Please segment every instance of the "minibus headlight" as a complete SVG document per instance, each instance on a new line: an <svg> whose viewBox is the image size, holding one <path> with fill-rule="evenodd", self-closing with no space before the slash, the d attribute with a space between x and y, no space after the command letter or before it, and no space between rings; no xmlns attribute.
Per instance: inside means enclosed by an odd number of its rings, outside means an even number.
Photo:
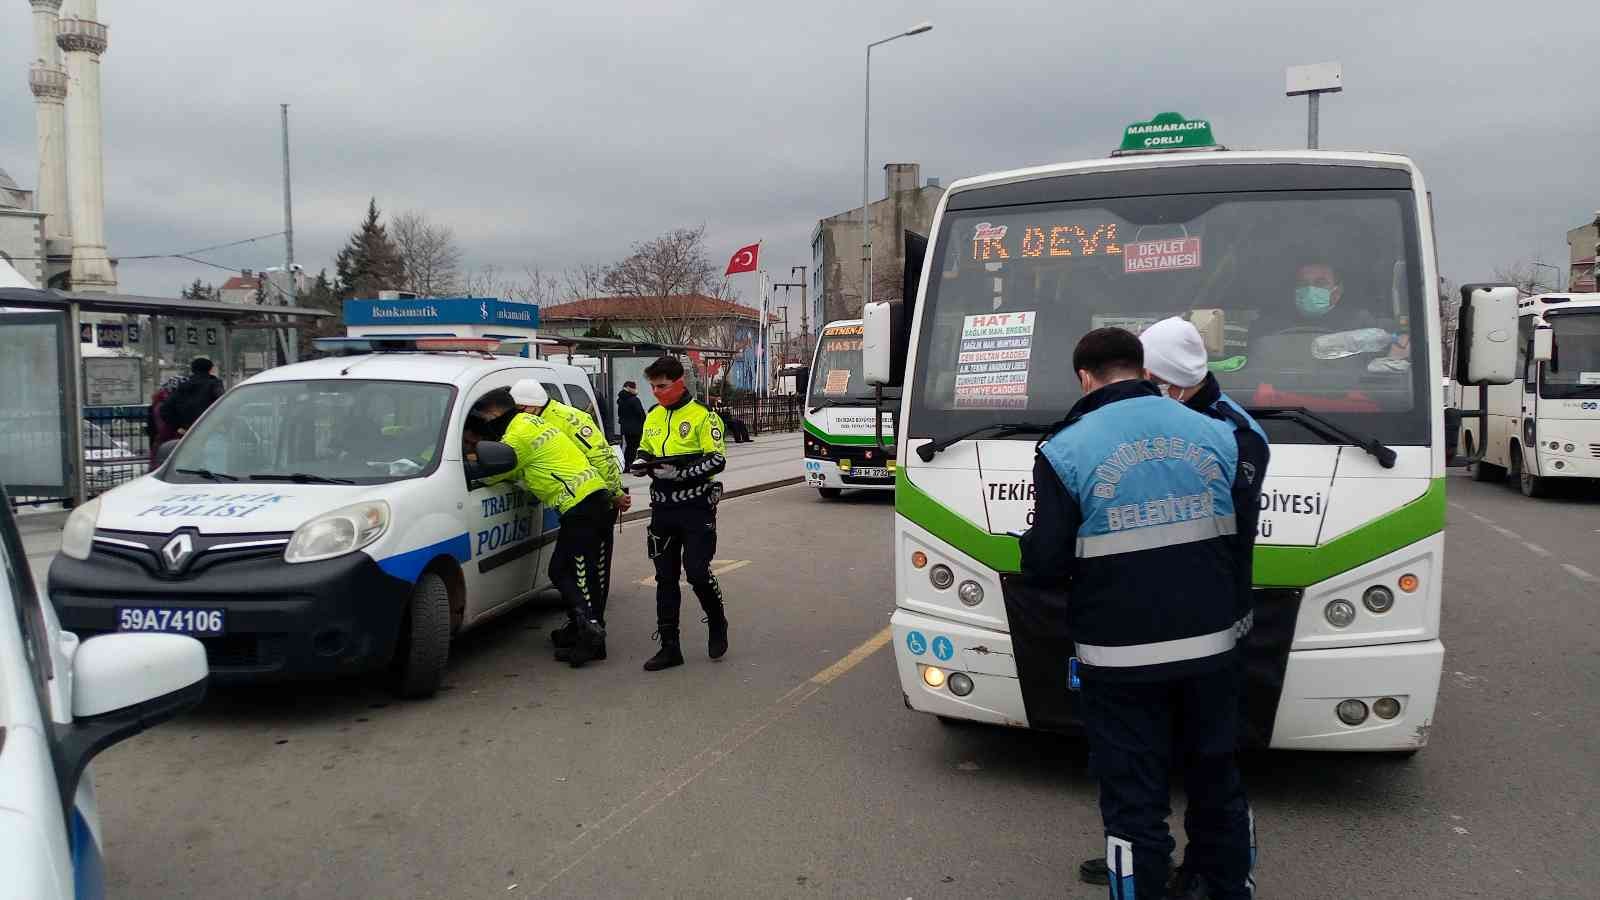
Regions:
<svg viewBox="0 0 1600 900"><path fill-rule="evenodd" d="M63 528L59 552L73 559L84 560L90 556L99 512L101 505L101 499L97 498L74 510L69 516Z"/></svg>
<svg viewBox="0 0 1600 900"><path fill-rule="evenodd" d="M945 673L942 669L932 666L922 666L922 678L925 684L930 687L936 689L942 687L945 683L946 678Z"/></svg>
<svg viewBox="0 0 1600 900"><path fill-rule="evenodd" d="M982 603L984 596L984 592L981 586L976 581L966 580L961 583L958 589L958 596L962 603L969 607L976 607Z"/></svg>
<svg viewBox="0 0 1600 900"><path fill-rule="evenodd" d="M1386 587L1381 585L1376 585L1367 589L1363 596L1363 603L1371 612L1380 614L1389 611L1394 605L1394 593Z"/></svg>
<svg viewBox="0 0 1600 900"><path fill-rule="evenodd" d="M1349 601L1342 599L1336 599L1325 605L1324 614L1329 624L1337 628L1346 628L1355 621L1356 611L1353 605Z"/></svg>
<svg viewBox="0 0 1600 900"><path fill-rule="evenodd" d="M936 588L942 590L947 589L954 583L954 573L949 567L943 564L936 564L930 571L929 577L932 585Z"/></svg>
<svg viewBox="0 0 1600 900"><path fill-rule="evenodd" d="M1351 726L1361 725L1368 717L1368 708L1365 703L1358 699L1346 699L1338 704L1336 708L1336 715L1345 724Z"/></svg>
<svg viewBox="0 0 1600 900"><path fill-rule="evenodd" d="M380 501L367 501L335 510L306 522L295 531L285 552L285 561L289 563L303 563L338 557L368 546L384 534L390 521L390 511L387 503Z"/></svg>

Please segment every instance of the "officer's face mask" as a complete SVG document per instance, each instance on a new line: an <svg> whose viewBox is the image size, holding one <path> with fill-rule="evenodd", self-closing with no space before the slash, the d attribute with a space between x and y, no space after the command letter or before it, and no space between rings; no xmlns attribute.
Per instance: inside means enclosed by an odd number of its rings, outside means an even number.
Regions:
<svg viewBox="0 0 1600 900"><path fill-rule="evenodd" d="M680 401L686 392L686 386L682 377L663 385L652 385L652 392L657 401L664 406L671 407Z"/></svg>
<svg viewBox="0 0 1600 900"><path fill-rule="evenodd" d="M1301 285L1296 288L1295 295L1295 302L1297 307L1303 314L1314 317L1324 316L1333 306L1332 289L1311 285Z"/></svg>

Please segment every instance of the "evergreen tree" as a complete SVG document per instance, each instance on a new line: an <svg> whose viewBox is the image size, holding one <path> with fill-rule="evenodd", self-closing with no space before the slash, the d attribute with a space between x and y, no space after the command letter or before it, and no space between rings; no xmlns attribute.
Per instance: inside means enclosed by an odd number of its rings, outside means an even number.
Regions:
<svg viewBox="0 0 1600 900"><path fill-rule="evenodd" d="M329 318L314 320L302 320L299 325L300 354L303 359L309 359L319 355L314 349L312 342L317 337L341 336L344 332L341 313L342 304L334 283L330 281L327 271L323 269L311 285L299 293L296 299L296 305L304 308L324 310L334 314Z"/></svg>
<svg viewBox="0 0 1600 900"><path fill-rule="evenodd" d="M336 262L337 296L341 299L376 297L380 290L400 289L404 281L404 268L399 250L379 220L379 211L372 197L365 219L337 255Z"/></svg>
<svg viewBox="0 0 1600 900"><path fill-rule="evenodd" d="M218 293L215 287L208 283L204 283L197 277L191 285L185 287L180 290L180 298L197 300L214 301L218 299Z"/></svg>

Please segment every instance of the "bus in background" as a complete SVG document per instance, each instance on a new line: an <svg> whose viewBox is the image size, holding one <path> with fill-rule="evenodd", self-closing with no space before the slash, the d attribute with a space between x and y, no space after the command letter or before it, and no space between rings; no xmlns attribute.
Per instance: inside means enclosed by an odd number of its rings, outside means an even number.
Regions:
<svg viewBox="0 0 1600 900"><path fill-rule="evenodd" d="M1545 496L1559 479L1600 479L1600 294L1542 294L1520 300L1518 306L1516 381L1487 389L1486 425L1467 415L1480 409L1478 390L1459 390L1464 452L1472 461L1472 476L1481 482L1508 479L1528 497Z"/></svg>
<svg viewBox="0 0 1600 900"><path fill-rule="evenodd" d="M880 445L874 419L877 403L875 390L865 382L862 369L862 319L829 322L821 331L811 366L803 424L806 483L817 488L824 499L837 499L844 489L894 490L895 454L893 447ZM891 415L882 414L884 441L892 443Z"/></svg>
<svg viewBox="0 0 1600 900"><path fill-rule="evenodd" d="M1255 550L1253 611L1229 632L1248 660L1246 744L1286 749L1414 752L1428 742L1445 652L1440 640L1445 482L1437 275L1431 214L1421 173L1407 157L1375 153L1228 151L1211 143L1209 123L1168 113L1129 127L1113 157L958 180L941 199L912 305L870 304L864 312L865 372L869 384L904 384L899 408L892 628L898 675L907 707L942 718L1075 731L1077 694L1068 688L1074 636L1039 616L1040 590L1021 577L1018 535L1032 525L1034 449L1082 395L1070 358L1077 339L1095 327L1117 326L1136 332L1167 316L1184 315L1200 329L1221 388L1260 420L1272 443ZM1462 330L1466 378L1477 384L1510 379L1515 288L1471 285ZM1122 449L1103 464L1096 489L1114 497L1123 470L1170 451L1163 441ZM1126 506L1120 528L1159 527L1177 511Z"/></svg>

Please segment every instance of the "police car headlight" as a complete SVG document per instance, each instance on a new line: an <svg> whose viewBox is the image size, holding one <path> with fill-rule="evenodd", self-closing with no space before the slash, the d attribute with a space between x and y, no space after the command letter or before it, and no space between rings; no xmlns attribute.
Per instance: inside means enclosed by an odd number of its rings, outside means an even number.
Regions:
<svg viewBox="0 0 1600 900"><path fill-rule="evenodd" d="M368 501L338 509L306 522L295 531L285 552L285 561L289 563L303 563L338 557L368 546L384 534L390 522L390 511L387 503L380 501Z"/></svg>
<svg viewBox="0 0 1600 900"><path fill-rule="evenodd" d="M65 524L61 536L60 552L73 559L84 560L90 556L99 512L101 507L101 500L97 498L72 511Z"/></svg>

